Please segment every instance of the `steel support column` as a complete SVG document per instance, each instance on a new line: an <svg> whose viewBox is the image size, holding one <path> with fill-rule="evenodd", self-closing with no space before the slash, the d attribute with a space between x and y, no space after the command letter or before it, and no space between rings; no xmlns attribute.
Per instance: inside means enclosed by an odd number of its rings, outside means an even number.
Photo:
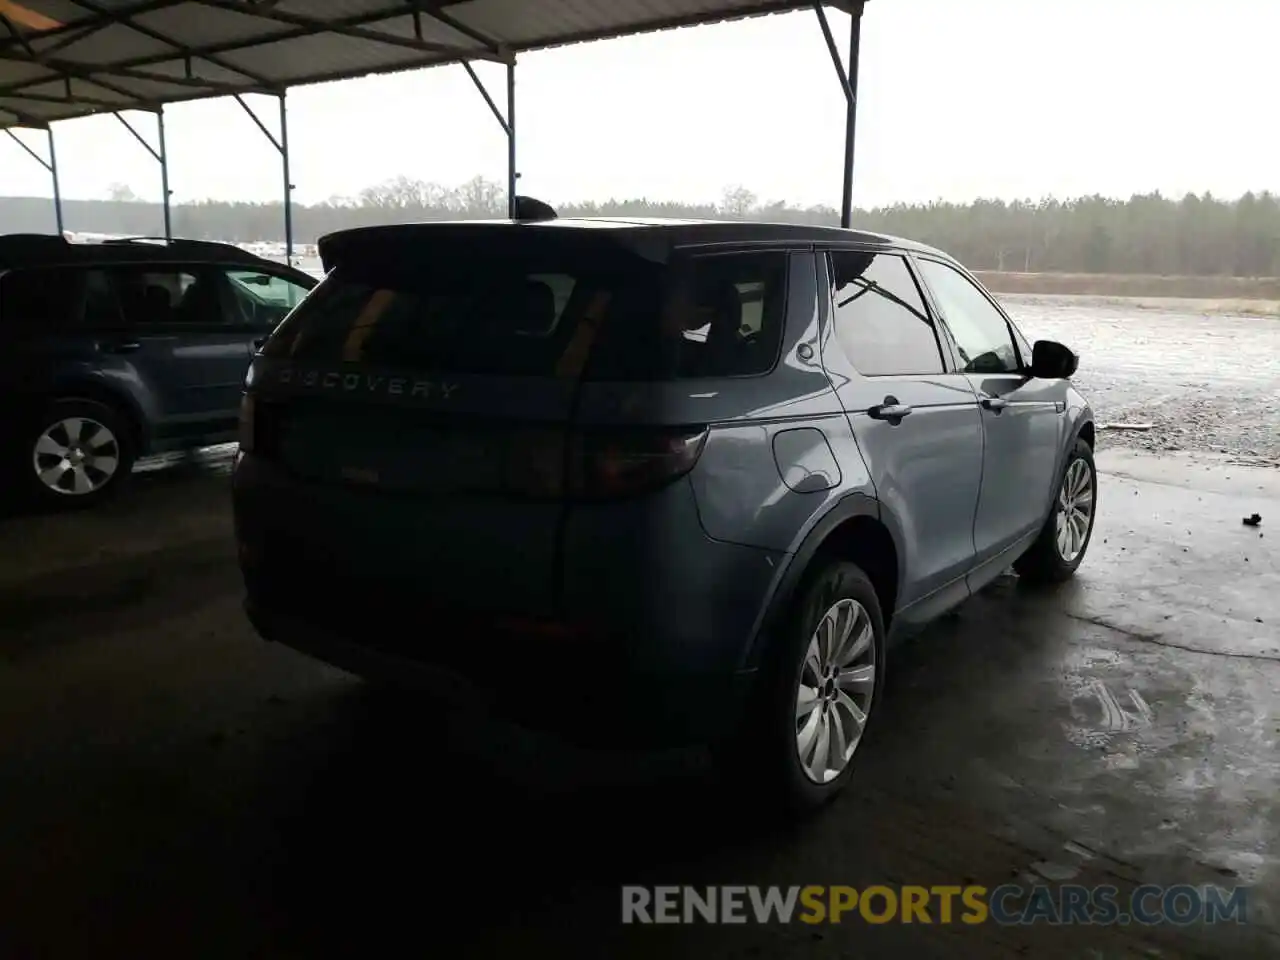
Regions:
<svg viewBox="0 0 1280 960"><path fill-rule="evenodd" d="M514 58L506 65L507 83L507 117L506 130L508 141L508 215L510 219L516 219L516 181L518 177L517 166L516 138L515 77L515 62Z"/></svg>
<svg viewBox="0 0 1280 960"><path fill-rule="evenodd" d="M52 128L47 126L43 128L47 135L49 160L41 156L25 142L10 128L4 128L4 132L23 150L51 174L56 227L58 234L62 235L64 231L64 224L55 146Z"/></svg>
<svg viewBox="0 0 1280 960"><path fill-rule="evenodd" d="M277 150L281 158L284 189L284 220L286 255L288 263L293 264L293 240L292 193L294 186L291 181L288 142L286 92L281 90L277 95L279 102L279 111L280 133L279 137L272 133L257 114L239 94L234 94L234 98L267 139Z"/></svg>
<svg viewBox="0 0 1280 960"><path fill-rule="evenodd" d="M852 215L852 192L856 127L861 21L865 0L849 0L850 27L848 66L843 64L822 3L818 0L813 5L846 100L845 144L842 177L841 227L851 227Z"/></svg>
<svg viewBox="0 0 1280 960"><path fill-rule="evenodd" d="M55 219L57 231L60 236L64 234L64 223L62 203L56 153L55 140L51 126L46 126L48 144L49 160L47 167L51 176L55 213Z"/></svg>
<svg viewBox="0 0 1280 960"><path fill-rule="evenodd" d="M508 216L513 219L516 217L516 184L520 175L517 169L515 111L515 59L513 54L506 62L507 107L505 116L469 62L461 61L463 66L473 83L502 128L508 139L508 174L507 178L508 200Z"/></svg>
<svg viewBox="0 0 1280 960"><path fill-rule="evenodd" d="M167 147L163 106L157 112L158 141L162 188L162 202L164 226L164 233L166 240L172 239L171 199L172 193L169 183L169 173L167 159Z"/></svg>
<svg viewBox="0 0 1280 960"><path fill-rule="evenodd" d="M293 266L293 237L292 194L294 187L291 180L288 133L286 92L282 91L279 96L280 138L279 147L282 163L282 171L284 190L284 221L286 240L286 258L289 265Z"/></svg>
<svg viewBox="0 0 1280 960"><path fill-rule="evenodd" d="M172 239L171 208L171 193L169 182L163 108L156 110L158 134L158 147L153 147L127 119L118 111L112 113L116 118L142 146L160 165L162 189L162 203L165 240Z"/></svg>

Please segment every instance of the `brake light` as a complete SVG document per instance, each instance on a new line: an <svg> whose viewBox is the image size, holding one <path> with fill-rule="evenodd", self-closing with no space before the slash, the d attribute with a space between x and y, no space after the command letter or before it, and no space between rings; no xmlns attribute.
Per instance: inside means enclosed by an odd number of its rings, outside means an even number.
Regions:
<svg viewBox="0 0 1280 960"><path fill-rule="evenodd" d="M565 494L566 442L563 431L534 429L516 431L507 438L502 476L502 485L506 492L539 499L560 498Z"/></svg>
<svg viewBox="0 0 1280 960"><path fill-rule="evenodd" d="M246 393L242 395L239 417L239 444L241 452L252 453L254 448L254 433L255 405L253 395Z"/></svg>
<svg viewBox="0 0 1280 960"><path fill-rule="evenodd" d="M706 426L671 430L604 431L582 433L576 439L577 449L574 494L589 499L603 499L635 495L659 488L688 473L695 466L705 444L708 432Z"/></svg>
<svg viewBox="0 0 1280 960"><path fill-rule="evenodd" d="M509 437L502 483L508 493L537 498L611 499L642 494L659 488L688 473L695 466L707 438L706 426L669 429L595 429L575 433L567 439L555 430L521 432Z"/></svg>

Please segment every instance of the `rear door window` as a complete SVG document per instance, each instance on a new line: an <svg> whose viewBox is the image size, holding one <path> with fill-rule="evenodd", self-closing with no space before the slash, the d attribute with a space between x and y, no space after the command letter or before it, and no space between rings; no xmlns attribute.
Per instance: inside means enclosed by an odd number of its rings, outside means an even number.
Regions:
<svg viewBox="0 0 1280 960"><path fill-rule="evenodd" d="M652 261L620 248L548 243L481 256L422 251L335 265L313 294L278 329L263 352L306 362L334 362L500 376L583 378L598 380L662 380L762 374L772 368L779 352L785 302L786 254L781 252L674 256L669 264Z"/></svg>
<svg viewBox="0 0 1280 960"><path fill-rule="evenodd" d="M222 286L226 282L216 269L200 266L182 267L161 265L113 268L111 272L119 304L127 324L149 327L167 327L202 328L226 326L233 321Z"/></svg>
<svg viewBox="0 0 1280 960"><path fill-rule="evenodd" d="M90 329L115 329L121 327L123 319L115 287L110 273L101 269L86 270L84 282L83 324Z"/></svg>
<svg viewBox="0 0 1280 960"><path fill-rule="evenodd" d="M33 333L61 330L76 325L80 315L79 307L84 285L84 271L78 269L49 267L12 270L0 276L0 323L9 330Z"/></svg>
<svg viewBox="0 0 1280 960"><path fill-rule="evenodd" d="M936 331L920 291L903 257L898 255L852 251L835 251L830 256L837 342L857 371L867 376L939 374L945 369Z"/></svg>

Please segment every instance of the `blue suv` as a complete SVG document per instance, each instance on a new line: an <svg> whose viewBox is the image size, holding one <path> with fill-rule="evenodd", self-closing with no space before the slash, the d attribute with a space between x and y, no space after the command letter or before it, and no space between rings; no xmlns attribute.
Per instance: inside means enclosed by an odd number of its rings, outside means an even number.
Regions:
<svg viewBox="0 0 1280 960"><path fill-rule="evenodd" d="M255 348L317 281L301 271L257 257L232 245L192 241L127 240L75 245L58 236L12 235L0 237L0 392L5 404L0 450L6 490L15 489L55 507L89 506L117 490L138 456L234 440L244 376Z"/></svg>
<svg viewBox="0 0 1280 960"><path fill-rule="evenodd" d="M1057 342L1029 343L976 280L944 253L904 240L833 228L748 223L545 219L534 222L399 225L342 231L320 241L327 277L272 335L249 372L234 481L235 520L249 616L260 634L350 670L555 728L591 744L700 742L794 808L815 808L840 790L883 687L886 642L961 602L1010 566L1039 584L1069 578L1085 556L1095 513L1092 411L1070 384L1077 357Z"/></svg>

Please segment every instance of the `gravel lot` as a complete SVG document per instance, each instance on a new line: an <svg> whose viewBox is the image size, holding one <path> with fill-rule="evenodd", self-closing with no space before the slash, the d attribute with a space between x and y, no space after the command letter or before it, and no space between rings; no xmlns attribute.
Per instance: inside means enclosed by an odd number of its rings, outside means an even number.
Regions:
<svg viewBox="0 0 1280 960"><path fill-rule="evenodd" d="M1280 318L1144 309L1098 298L1004 295L1001 299L1030 338L1053 338L1073 346L1083 357L1076 381L1093 405L1100 422L1152 423L1150 432L1108 432L1106 443L1161 451L1201 451L1280 461Z"/></svg>

